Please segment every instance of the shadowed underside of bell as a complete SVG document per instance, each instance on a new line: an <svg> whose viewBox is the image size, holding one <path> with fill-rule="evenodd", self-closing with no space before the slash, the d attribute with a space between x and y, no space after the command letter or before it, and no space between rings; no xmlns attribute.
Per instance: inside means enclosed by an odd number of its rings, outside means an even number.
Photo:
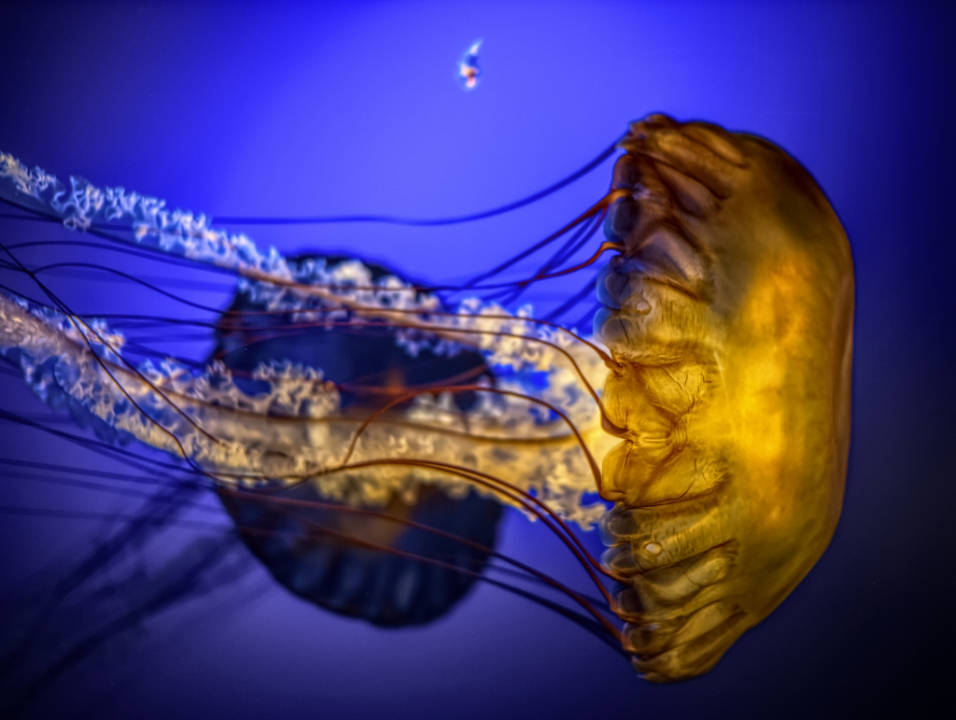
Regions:
<svg viewBox="0 0 956 720"><path fill-rule="evenodd" d="M219 489L219 496L238 528L245 544L276 580L291 592L323 608L378 625L396 627L426 623L446 614L466 593L487 563L489 550L494 546L502 508L495 500L471 492L454 498L434 487L420 485L412 502L394 493L384 507L358 508L344 506L325 500L311 483L303 483L258 496L266 491ZM441 358L425 348L414 358L396 344L394 328L370 327L286 329L291 320L287 314L261 314L262 306L239 293L220 323L214 355L233 371L250 372L262 362L287 361L322 369L325 378L340 386L342 410L369 415L389 399L380 390L417 386L461 376L468 382L490 374L481 355L472 351ZM464 391L454 396L455 405L464 411L475 399ZM366 264L374 282L390 273L380 266ZM331 267L343 258L324 259ZM305 255L292 262L315 258Z"/></svg>
<svg viewBox="0 0 956 720"><path fill-rule="evenodd" d="M328 507L312 485L304 484L283 490L276 498L295 504L272 504L220 491L221 499L239 529L245 543L279 583L298 596L331 611L384 626L402 626L426 623L445 615L465 594L476 579L468 572L457 572L448 565L480 574L488 559L487 552L435 533L402 524L404 519L468 539L478 545L493 547L501 508L495 501L472 494L454 500L435 488L423 488L413 504L395 498L381 511L399 521L352 514L347 509ZM439 562L434 564L417 557L431 558Z"/></svg>

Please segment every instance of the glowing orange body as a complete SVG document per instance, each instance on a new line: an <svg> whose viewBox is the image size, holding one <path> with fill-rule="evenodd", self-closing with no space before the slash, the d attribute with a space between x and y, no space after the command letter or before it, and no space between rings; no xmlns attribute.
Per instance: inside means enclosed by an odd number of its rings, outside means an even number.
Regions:
<svg viewBox="0 0 956 720"><path fill-rule="evenodd" d="M699 123L680 124L658 114L635 124L622 144L628 151L616 165L614 187L633 189L613 210L608 233L626 247L599 280L599 295L607 307L599 312L594 326L620 366L608 377L604 397L609 419L624 430L624 440L603 460L604 497L617 503L603 523L609 548L603 562L631 585L621 594L619 613L628 623L621 638L647 679L661 681L686 678L708 670L741 633L768 615L808 572L828 544L840 514L849 442L853 272L848 242L836 215L812 178L793 158L764 140Z"/></svg>

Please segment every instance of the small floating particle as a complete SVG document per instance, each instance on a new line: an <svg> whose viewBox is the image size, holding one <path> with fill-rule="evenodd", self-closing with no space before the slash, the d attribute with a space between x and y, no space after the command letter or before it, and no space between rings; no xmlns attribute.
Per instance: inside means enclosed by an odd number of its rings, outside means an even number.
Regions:
<svg viewBox="0 0 956 720"><path fill-rule="evenodd" d="M468 91L473 90L477 85L481 71L478 65L478 52L483 40L478 39L470 45L463 55L459 63L459 79L463 88Z"/></svg>

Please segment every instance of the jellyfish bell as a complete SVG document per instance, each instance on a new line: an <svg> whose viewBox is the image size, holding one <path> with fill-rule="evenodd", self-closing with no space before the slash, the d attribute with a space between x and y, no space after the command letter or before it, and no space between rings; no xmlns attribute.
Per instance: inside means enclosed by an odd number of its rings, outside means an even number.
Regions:
<svg viewBox="0 0 956 720"><path fill-rule="evenodd" d="M604 405L613 422L626 429L622 442L603 459L604 497L616 504L602 522L609 548L604 563L629 580L619 599L621 617L627 621L621 639L645 677L662 682L690 677L710 669L740 634L766 617L799 583L827 547L840 515L849 447L853 298L853 269L848 241L837 217L819 186L797 161L767 140L701 123L681 123L656 114L631 126L614 172L614 186L632 191L613 208L606 228L625 248L598 279L599 295L605 306L595 317L595 329L617 362L604 387Z"/></svg>
<svg viewBox="0 0 956 720"><path fill-rule="evenodd" d="M380 508L359 505L364 512L349 512L349 506L324 501L319 488L311 483L298 483L275 494L238 493L221 486L216 491L235 523L245 544L279 583L297 595L328 610L381 626L396 627L424 624L444 615L465 596L487 564L502 514L500 503L471 491L458 499L426 484L415 488L412 494L393 491ZM421 385L454 383L453 378L475 381L490 374L483 357L472 349L443 358L426 349L412 357L396 343L396 328L367 326L325 328L317 324L296 324L291 314L263 314L265 306L240 291L219 320L213 357L234 372L250 374L263 363L285 361L323 369L324 377L339 386L341 408L368 414L381 404L383 397ZM292 265L318 261L332 268L355 259L306 255L288 259ZM380 265L363 263L369 283L397 275ZM475 393L457 393L452 405L464 413L477 401Z"/></svg>

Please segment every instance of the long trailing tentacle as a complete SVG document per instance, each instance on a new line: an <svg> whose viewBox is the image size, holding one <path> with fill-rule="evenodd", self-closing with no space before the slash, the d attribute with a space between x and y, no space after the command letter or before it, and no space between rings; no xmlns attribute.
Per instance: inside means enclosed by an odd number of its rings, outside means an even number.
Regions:
<svg viewBox="0 0 956 720"><path fill-rule="evenodd" d="M549 435L516 439L460 430L432 417L425 424L385 416L397 406L423 396L475 392L540 404L567 425L600 490L600 470L574 420L553 403L513 390L467 382L464 376L410 388L378 388L353 382L350 387L386 395L386 404L365 419L324 414L319 417L260 413L222 403L223 394L206 403L179 379L143 372L128 361L103 326L74 312L37 277L40 273L66 269L104 270L202 310L221 313L220 323L192 323L219 328L240 327L252 315L290 317L288 321L254 333L256 342L311 328L345 330L396 329L458 344L486 348L506 344L539 348L535 362L523 348L513 352L532 367L543 351L567 366L592 400L606 428L614 430L602 407L590 363L585 366L579 347L609 367L614 362L603 349L554 320L508 313L498 306L465 305L454 312L441 310L428 294L443 290L513 290L518 293L534 283L578 271L593 264L604 251L621 249L613 243L604 243L588 260L560 269L584 247L621 191L612 191L570 223L503 264L459 286L381 285L301 277L274 249L262 254L248 238L211 229L205 217L166 211L161 202L113 189L102 190L72 178L70 191L40 170L28 171L9 156L0 154L0 186L13 184L27 202L18 202L0 187L0 199L40 219L56 221L106 240L124 252L152 258L156 252L172 261L204 267L240 278L247 288L272 288L267 292L317 301L319 305L281 305L253 311L222 311L186 299L130 273L90 263L50 263L30 269L12 252L36 243L15 243L4 247L11 262L7 267L27 274L79 337L70 339L142 417L169 436L192 473L216 481L227 492L250 493L232 481L284 479L286 483L334 475L344 471L396 467L423 469L488 489L539 518L579 560L610 607L614 603L596 574L615 577L601 568L550 505L529 491L481 469L448 462L442 457L362 457L350 463L354 449L372 425L415 427L432 434L464 434L474 443L515 444L548 441ZM243 463L206 462L195 454L203 443L191 438L186 448L177 433L187 425L211 442L223 444L216 428L224 426L230 413L270 423L337 424L354 428L344 463L303 468L298 462L277 473L253 462L243 471ZM618 141L582 169L538 193L491 210L456 217L428 219L363 215L286 218L215 217L221 224L283 224L365 222L441 226L482 219L522 207L561 189L607 159L617 147ZM569 233L575 231L532 276L509 282L483 282ZM0 310L20 322L34 321L34 330L42 331L43 320L35 308L0 293ZM302 377L270 376L272 387L301 382ZM123 224L134 232L134 243L112 235ZM587 611L593 611L578 593L557 587ZM615 639L618 634L598 612L590 612ZM283 504L283 497L268 493L256 495L265 502ZM137 404L144 395L150 398L149 407ZM224 441L235 450L236 437ZM148 357L149 347L138 347Z"/></svg>

